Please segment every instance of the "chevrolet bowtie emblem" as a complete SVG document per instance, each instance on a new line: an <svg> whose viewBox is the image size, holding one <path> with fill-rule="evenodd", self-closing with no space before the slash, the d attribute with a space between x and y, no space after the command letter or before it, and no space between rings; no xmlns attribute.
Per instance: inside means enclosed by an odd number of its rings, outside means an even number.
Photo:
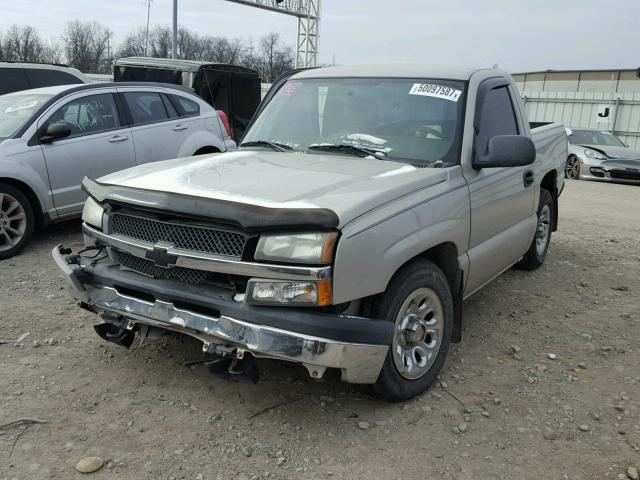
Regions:
<svg viewBox="0 0 640 480"><path fill-rule="evenodd" d="M173 267L176 263L178 257L177 255L169 254L167 248L159 246L154 246L153 250L146 252L145 257L146 259L151 261L157 266L163 268L169 268Z"/></svg>

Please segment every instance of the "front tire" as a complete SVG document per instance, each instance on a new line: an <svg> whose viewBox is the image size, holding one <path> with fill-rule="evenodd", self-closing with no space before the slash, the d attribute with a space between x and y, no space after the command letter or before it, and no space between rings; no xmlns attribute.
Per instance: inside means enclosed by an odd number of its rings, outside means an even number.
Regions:
<svg viewBox="0 0 640 480"><path fill-rule="evenodd" d="M555 212L553 199L549 191L541 188L539 204L537 215L538 220L536 229L536 233L528 251L518 265L521 269L532 270L536 269L544 263L550 245L552 225L554 224L554 218Z"/></svg>
<svg viewBox="0 0 640 480"><path fill-rule="evenodd" d="M21 251L29 241L33 233L35 222L35 218L32 207L28 199L22 192L11 185L0 183L0 260L12 257Z"/></svg>
<svg viewBox="0 0 640 480"><path fill-rule="evenodd" d="M581 164L579 159L574 155L568 156L565 166L565 178L579 180L580 168Z"/></svg>
<svg viewBox="0 0 640 480"><path fill-rule="evenodd" d="M393 341L377 382L371 387L374 394L383 399L394 402L407 400L424 392L434 383L444 363L449 347L453 328L454 314L453 301L449 284L445 275L436 265L424 258L412 262L399 271L390 283L385 293L373 304L372 317L394 322L395 328Z"/></svg>

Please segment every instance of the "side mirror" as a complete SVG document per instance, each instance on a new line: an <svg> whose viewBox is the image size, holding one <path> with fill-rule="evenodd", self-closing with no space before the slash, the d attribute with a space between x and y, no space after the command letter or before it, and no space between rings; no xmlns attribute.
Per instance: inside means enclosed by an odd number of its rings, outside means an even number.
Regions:
<svg viewBox="0 0 640 480"><path fill-rule="evenodd" d="M56 140L68 137L71 135L71 128L69 124L63 123L55 123L47 126L44 132L39 139L41 143L50 143Z"/></svg>
<svg viewBox="0 0 640 480"><path fill-rule="evenodd" d="M476 155L473 162L473 167L477 169L485 168L516 167L530 165L535 161L536 155L536 150L533 141L528 137L513 135L495 136L489 140L488 151L486 154Z"/></svg>

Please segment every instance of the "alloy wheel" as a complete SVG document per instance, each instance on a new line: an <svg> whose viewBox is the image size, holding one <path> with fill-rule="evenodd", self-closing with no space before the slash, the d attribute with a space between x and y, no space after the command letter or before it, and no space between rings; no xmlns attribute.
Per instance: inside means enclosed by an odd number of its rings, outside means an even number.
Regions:
<svg viewBox="0 0 640 480"><path fill-rule="evenodd" d="M567 159L565 170L565 174L566 178L572 179L576 179L579 177L580 163L579 158L572 156Z"/></svg>
<svg viewBox="0 0 640 480"><path fill-rule="evenodd" d="M15 198L9 194L0 192L0 251L5 251L11 249L23 239L27 229L27 216L23 205Z"/></svg>

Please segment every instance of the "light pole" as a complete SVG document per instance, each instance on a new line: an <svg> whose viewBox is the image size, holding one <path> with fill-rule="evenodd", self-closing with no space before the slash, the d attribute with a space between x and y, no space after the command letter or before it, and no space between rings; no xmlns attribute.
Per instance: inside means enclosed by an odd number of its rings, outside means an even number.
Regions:
<svg viewBox="0 0 640 480"><path fill-rule="evenodd" d="M176 59L177 57L177 18L178 4L177 0L173 0L173 12L172 35L172 59Z"/></svg>
<svg viewBox="0 0 640 480"><path fill-rule="evenodd" d="M144 50L145 58L148 54L149 32L150 10L151 4L153 0L144 0L147 5L147 20L146 24L145 41L145 48Z"/></svg>

